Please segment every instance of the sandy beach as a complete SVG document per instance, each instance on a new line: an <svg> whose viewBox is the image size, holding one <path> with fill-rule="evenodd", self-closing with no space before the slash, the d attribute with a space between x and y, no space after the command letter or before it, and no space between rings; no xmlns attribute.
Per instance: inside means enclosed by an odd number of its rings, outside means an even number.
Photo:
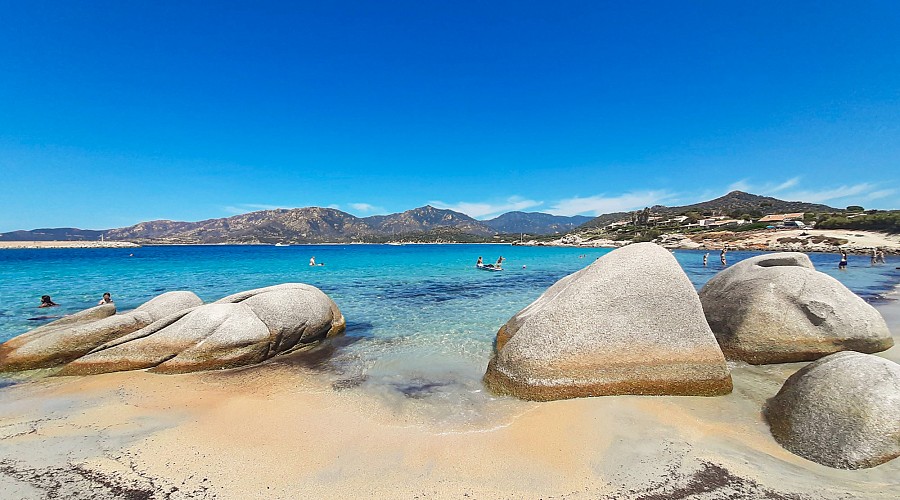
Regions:
<svg viewBox="0 0 900 500"><path fill-rule="evenodd" d="M774 442L760 413L761 406L802 363L764 366L732 364L735 391L724 397L608 397L537 403L501 398L462 414L448 414L440 399L428 397L427 391L374 393L327 381L327 363L313 354L242 370L171 376L132 372L86 377L39 378L3 388L0 413L0 490L6 499L58 497L75 498L458 498L894 498L900 495L900 460L869 469L852 471L827 468L791 454ZM889 322L898 346L878 355L900 362L900 301L886 301L877 305Z"/></svg>
<svg viewBox="0 0 900 500"><path fill-rule="evenodd" d="M0 241L0 250L5 249L47 249L70 248L134 248L141 246L135 243L120 241Z"/></svg>
<svg viewBox="0 0 900 500"><path fill-rule="evenodd" d="M717 249L726 244L731 248L746 250L806 251L834 252L841 248L853 253L869 253L872 248L879 248L891 253L900 253L900 234L890 234L878 232L836 229L798 229L794 230L767 230L742 232L738 233L727 231L694 235L688 239L695 245L685 242L685 248L700 248Z"/></svg>

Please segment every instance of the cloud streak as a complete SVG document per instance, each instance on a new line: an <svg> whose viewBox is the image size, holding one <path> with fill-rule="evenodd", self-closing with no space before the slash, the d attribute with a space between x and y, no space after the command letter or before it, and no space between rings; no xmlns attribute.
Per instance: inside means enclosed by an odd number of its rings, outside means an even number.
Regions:
<svg viewBox="0 0 900 500"><path fill-rule="evenodd" d="M367 203L350 203L349 207L357 212L362 213L385 212L384 208Z"/></svg>
<svg viewBox="0 0 900 500"><path fill-rule="evenodd" d="M877 184L865 182L849 185L842 185L837 187L807 188L796 189L803 186L799 175L779 183L768 182L760 185L752 185L748 179L742 179L733 183L728 187L729 191L734 190L739 190L767 196L776 196L781 199L814 203L824 203L834 200L855 197L855 200L875 200L885 198L896 193L897 189L879 189Z"/></svg>
<svg viewBox="0 0 900 500"><path fill-rule="evenodd" d="M615 196L598 195L586 197L575 197L559 200L547 211L554 215L560 215L569 216L583 214L596 216L608 213L629 211L659 204L675 196L666 190L652 190L648 191L634 191Z"/></svg>
<svg viewBox="0 0 900 500"><path fill-rule="evenodd" d="M867 198L873 194L878 194L885 197L891 193L884 194L885 191L893 191L889 190L874 191L874 193L868 193L876 187L869 183L861 183L849 186L844 185L836 188L830 188L818 190L808 190L794 191L784 194L783 196L792 200L797 200L815 203L820 203L855 196L859 196Z"/></svg>
<svg viewBox="0 0 900 500"><path fill-rule="evenodd" d="M437 208L453 210L477 218L500 214L511 211L520 211L540 206L544 202L526 199L518 196L512 196L501 202L459 202L454 204L450 204L440 201L430 201L429 204Z"/></svg>

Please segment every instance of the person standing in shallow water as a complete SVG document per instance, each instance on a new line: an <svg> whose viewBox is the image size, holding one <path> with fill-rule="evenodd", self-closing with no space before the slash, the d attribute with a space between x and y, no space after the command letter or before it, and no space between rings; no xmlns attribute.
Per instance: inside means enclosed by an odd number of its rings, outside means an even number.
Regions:
<svg viewBox="0 0 900 500"><path fill-rule="evenodd" d="M720 260L722 265L725 266L727 265L726 252L727 254L727 247L723 247L723 248L720 253Z"/></svg>
<svg viewBox="0 0 900 500"><path fill-rule="evenodd" d="M707 266L708 260L709 252L708 252L703 255L702 263L703 261L703 266Z"/></svg>
<svg viewBox="0 0 900 500"><path fill-rule="evenodd" d="M841 250L841 259L839 263L839 269L842 270L846 270L846 269L848 262L848 256L845 250Z"/></svg>

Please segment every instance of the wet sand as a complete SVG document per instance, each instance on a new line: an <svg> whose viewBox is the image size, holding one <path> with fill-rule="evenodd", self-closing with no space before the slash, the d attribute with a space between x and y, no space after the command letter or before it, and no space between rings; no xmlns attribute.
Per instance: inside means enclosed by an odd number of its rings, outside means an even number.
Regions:
<svg viewBox="0 0 900 500"><path fill-rule="evenodd" d="M134 372L85 377L49 377L0 388L0 491L4 499L61 497L70 498L614 498L655 499L680 498L897 498L900 494L900 459L869 469L853 471L831 469L792 455L774 442L761 415L761 406L802 363L764 366L733 365L734 393L719 398L622 396L533 403L502 398L471 407L463 414L446 414L445 402L429 396L428 390L371 392L352 385L333 384L309 363L274 363L250 369L172 376ZM900 301L890 301L879 304L900 345ZM899 345L879 355L900 362Z"/></svg>

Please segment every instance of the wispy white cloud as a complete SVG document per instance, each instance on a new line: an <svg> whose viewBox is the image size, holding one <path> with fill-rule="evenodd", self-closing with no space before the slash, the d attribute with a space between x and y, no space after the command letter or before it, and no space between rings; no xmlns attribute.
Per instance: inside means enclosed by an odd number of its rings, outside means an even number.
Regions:
<svg viewBox="0 0 900 500"><path fill-rule="evenodd" d="M747 179L743 179L738 181L737 181L728 186L728 192L735 191L740 191L749 192L752 188Z"/></svg>
<svg viewBox="0 0 900 500"><path fill-rule="evenodd" d="M816 203L820 203L855 196L859 196L867 198L874 193L884 196L890 195L893 190L884 190L871 192L876 186L869 183L861 183L849 186L844 185L836 188L831 188L816 190L809 190L793 191L782 195L783 198ZM890 191L886 194L882 194L886 191Z"/></svg>
<svg viewBox="0 0 900 500"><path fill-rule="evenodd" d="M364 213L383 212L386 210L384 208L367 203L349 203L350 208L358 212Z"/></svg>
<svg viewBox="0 0 900 500"><path fill-rule="evenodd" d="M544 202L526 199L518 196L512 196L501 202L459 202L454 204L450 204L439 201L430 201L429 204L437 208L457 211L475 218L501 214L502 213L512 211L519 211L540 206Z"/></svg>
<svg viewBox="0 0 900 500"><path fill-rule="evenodd" d="M223 211L230 214L235 215L247 213L255 211L266 210L274 210L284 208L283 206L264 204L256 204L250 203L248 204L240 204L227 206L223 207Z"/></svg>
<svg viewBox="0 0 900 500"><path fill-rule="evenodd" d="M874 191L865 196L869 200L874 200L884 198L894 194L898 191L895 189L884 189L882 190Z"/></svg>
<svg viewBox="0 0 900 500"><path fill-rule="evenodd" d="M773 187L764 187L761 192L765 194L772 194L780 192L793 187L797 185L800 180L799 176L787 180Z"/></svg>
<svg viewBox="0 0 900 500"><path fill-rule="evenodd" d="M674 197L674 194L664 190L655 190L651 191L644 191L630 192L615 196L598 195L587 197L576 197L560 200L547 210L551 214L568 216L581 214L592 215L598 215L615 212L629 211L659 204Z"/></svg>
<svg viewBox="0 0 900 500"><path fill-rule="evenodd" d="M763 195L773 195L796 186L800 182L801 177L797 176L779 183L773 182L768 182L761 184L754 184L748 179L741 179L729 185L726 192L736 191L734 190Z"/></svg>

